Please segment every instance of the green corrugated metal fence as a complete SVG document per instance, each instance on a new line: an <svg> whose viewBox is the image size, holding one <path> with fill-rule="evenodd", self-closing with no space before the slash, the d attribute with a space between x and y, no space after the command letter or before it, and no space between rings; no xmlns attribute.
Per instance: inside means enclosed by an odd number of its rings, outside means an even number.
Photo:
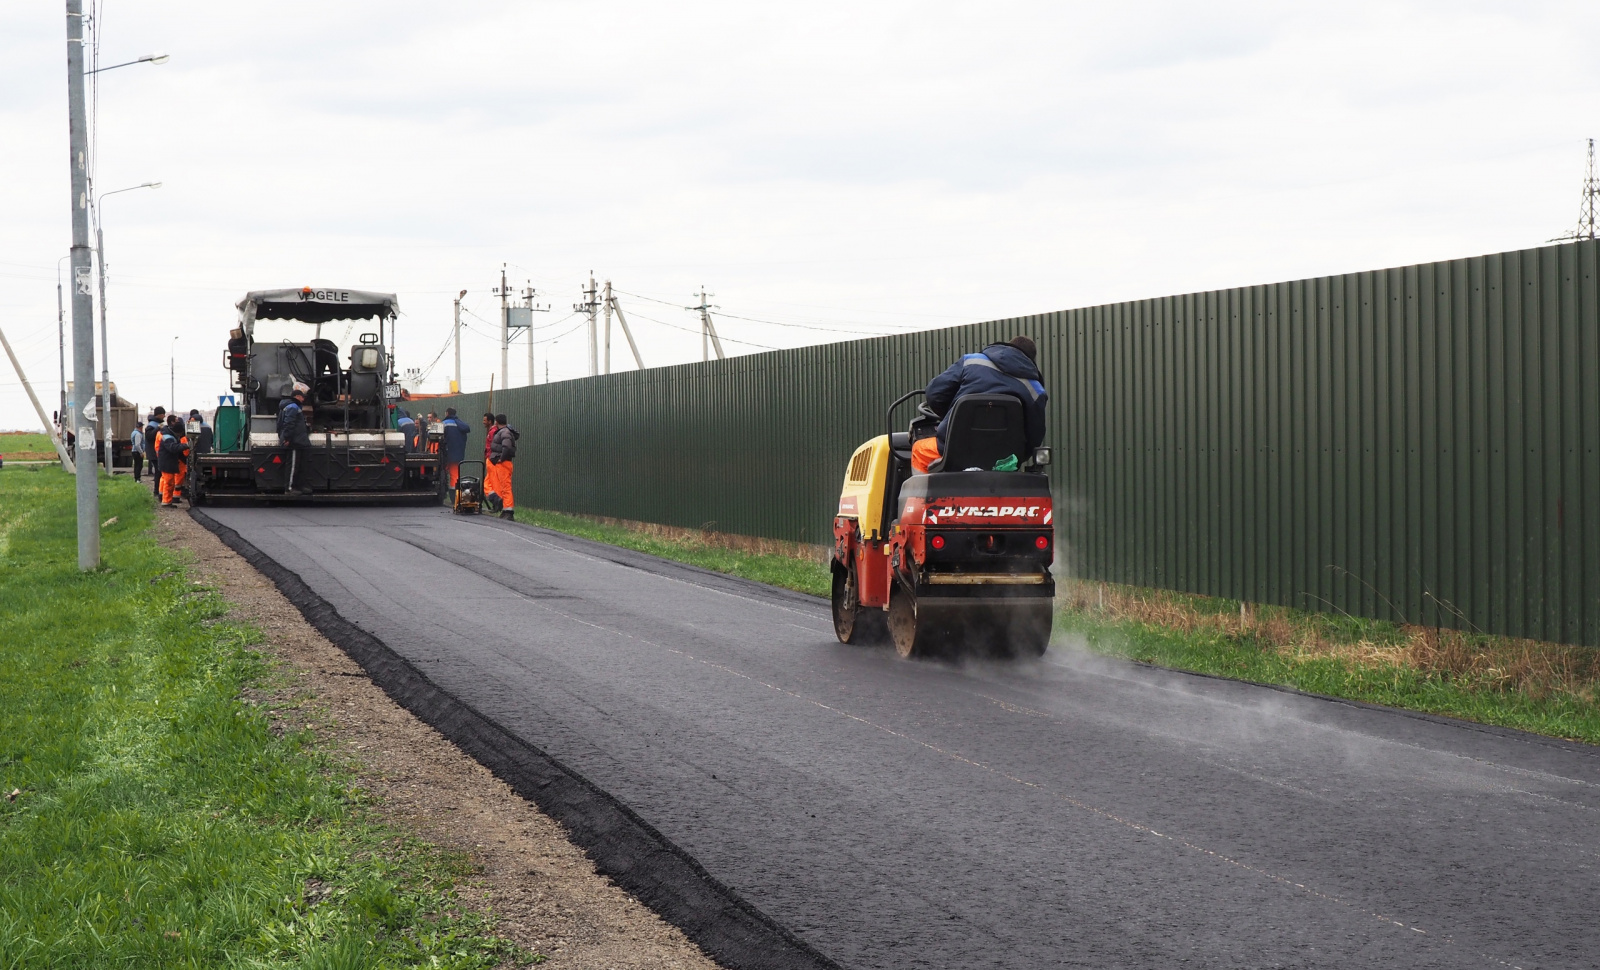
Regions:
<svg viewBox="0 0 1600 970"><path fill-rule="evenodd" d="M1147 300L496 392L496 404L523 433L515 480L520 505L825 544L846 461L856 444L884 430L885 404L985 343L1025 333L1035 337L1051 401L1049 438L1066 567L1080 577L1562 641L1600 644L1600 250L1586 242L1453 261ZM474 423L485 395L455 401Z"/></svg>

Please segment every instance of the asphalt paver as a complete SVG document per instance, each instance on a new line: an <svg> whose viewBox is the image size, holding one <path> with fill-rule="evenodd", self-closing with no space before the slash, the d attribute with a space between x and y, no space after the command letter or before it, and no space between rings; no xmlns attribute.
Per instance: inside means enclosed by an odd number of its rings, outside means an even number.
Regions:
<svg viewBox="0 0 1600 970"><path fill-rule="evenodd" d="M604 789L764 914L843 967L1594 967L1600 960L1600 750L1511 731L1112 661L1057 642L1038 663L903 662L890 649L845 646L834 639L826 602L524 525L433 510L281 507L207 510L446 690Z"/></svg>

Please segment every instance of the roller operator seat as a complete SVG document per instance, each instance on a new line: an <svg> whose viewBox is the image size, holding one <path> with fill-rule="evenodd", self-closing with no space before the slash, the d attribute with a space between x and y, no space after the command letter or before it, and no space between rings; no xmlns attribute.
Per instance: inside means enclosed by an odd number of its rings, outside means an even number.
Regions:
<svg viewBox="0 0 1600 970"><path fill-rule="evenodd" d="M930 473L975 469L987 471L1011 455L1020 461L1027 461L1028 454L1024 409L1021 400L1009 394L968 394L956 400L949 415L942 457L928 466Z"/></svg>

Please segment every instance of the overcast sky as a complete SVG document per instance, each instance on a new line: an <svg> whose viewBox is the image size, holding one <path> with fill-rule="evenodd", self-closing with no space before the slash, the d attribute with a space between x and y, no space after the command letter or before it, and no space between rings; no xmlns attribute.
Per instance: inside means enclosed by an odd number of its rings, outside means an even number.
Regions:
<svg viewBox="0 0 1600 970"><path fill-rule="evenodd" d="M158 179L165 185L104 200L113 381L145 407L166 403L173 335L179 405L213 404L228 387L220 362L235 303L246 290L313 284L398 292L400 365L428 368L449 339L451 297L466 288L465 385L480 390L498 367L496 286L502 262L555 309L536 319L539 380L586 374L586 336L570 312L590 271L616 285L650 366L699 359L693 292L707 286L730 354L1184 292L1534 247L1576 224L1586 138L1600 133L1600 2L1093 3L571 3L277 2L254 4L105 0L98 16L101 64L166 51L172 59L101 74L96 145L98 192ZM57 392L56 263L70 245L64 4L0 4L0 321L50 408ZM0 370L0 428L35 424L13 373ZM432 370L428 389L443 390L453 364L448 351ZM526 349L512 351L512 384L526 383ZM618 333L613 366L632 367Z"/></svg>

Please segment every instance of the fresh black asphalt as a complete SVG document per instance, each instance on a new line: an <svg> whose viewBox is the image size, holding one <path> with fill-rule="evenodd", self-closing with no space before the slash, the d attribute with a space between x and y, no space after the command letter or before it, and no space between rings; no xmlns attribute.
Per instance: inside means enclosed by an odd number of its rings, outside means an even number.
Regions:
<svg viewBox="0 0 1600 970"><path fill-rule="evenodd" d="M1600 964L1600 752L1536 736L1104 660L1057 643L1040 663L949 665L900 661L891 651L838 644L822 601L515 524L424 509L292 508L209 509L205 514L290 573L348 622L385 645L450 696L600 790L717 887L842 967L1593 967ZM711 951L732 963L759 964L712 941Z"/></svg>

